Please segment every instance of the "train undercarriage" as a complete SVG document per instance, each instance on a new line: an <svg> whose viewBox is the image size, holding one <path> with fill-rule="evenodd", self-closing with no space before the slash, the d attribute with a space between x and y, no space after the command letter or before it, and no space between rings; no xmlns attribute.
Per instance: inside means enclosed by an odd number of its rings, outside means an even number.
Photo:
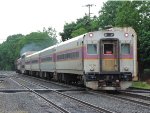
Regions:
<svg viewBox="0 0 150 113"><path fill-rule="evenodd" d="M89 73L85 74L85 76L73 74L60 73L52 72L44 72L32 71L26 70L24 74L37 77L55 81L60 82L67 84L71 84L81 86L87 86L85 87L90 88L96 90L123 90L131 86L132 82L132 74L128 72L120 73L99 73L101 74L95 73Z"/></svg>
<svg viewBox="0 0 150 113"><path fill-rule="evenodd" d="M87 73L86 76L86 86L92 88L92 89L105 90L122 90L128 88L130 85L131 87L132 81L132 73L128 72L122 72L114 73L110 73L106 72L108 73Z"/></svg>

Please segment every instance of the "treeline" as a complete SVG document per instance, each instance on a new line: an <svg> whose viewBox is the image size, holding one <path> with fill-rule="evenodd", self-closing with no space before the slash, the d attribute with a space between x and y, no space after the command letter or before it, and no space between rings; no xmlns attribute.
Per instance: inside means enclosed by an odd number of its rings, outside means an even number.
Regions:
<svg viewBox="0 0 150 113"><path fill-rule="evenodd" d="M10 36L7 37L7 40L0 45L0 70L15 70L15 63L16 59L20 57L21 54L27 51L38 51L50 46L51 46L57 43L56 35L56 31L52 28L45 29L45 27L41 33L41 31L35 32L33 32L24 36L25 35L19 34L18 34Z"/></svg>
<svg viewBox="0 0 150 113"><path fill-rule="evenodd" d="M98 29L103 28L106 26L111 25L117 27L127 27L129 26L134 28L137 34L138 38L138 55L141 74L144 68L150 68L150 1L106 1L108 2L104 3L102 8L99 12L99 16L98 17L94 16L93 18L88 18L90 17L86 15L82 18L76 20L76 22L67 23L64 25L64 29L62 33L60 33L61 36L63 41L85 33L88 32L96 30L100 30Z"/></svg>

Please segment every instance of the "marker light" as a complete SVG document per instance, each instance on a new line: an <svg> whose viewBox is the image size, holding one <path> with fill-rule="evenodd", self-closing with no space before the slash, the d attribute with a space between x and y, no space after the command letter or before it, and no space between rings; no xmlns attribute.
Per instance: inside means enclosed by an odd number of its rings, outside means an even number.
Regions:
<svg viewBox="0 0 150 113"><path fill-rule="evenodd" d="M128 37L130 35L127 33L125 33L125 37Z"/></svg>
<svg viewBox="0 0 150 113"><path fill-rule="evenodd" d="M89 33L89 37L93 37L93 33Z"/></svg>

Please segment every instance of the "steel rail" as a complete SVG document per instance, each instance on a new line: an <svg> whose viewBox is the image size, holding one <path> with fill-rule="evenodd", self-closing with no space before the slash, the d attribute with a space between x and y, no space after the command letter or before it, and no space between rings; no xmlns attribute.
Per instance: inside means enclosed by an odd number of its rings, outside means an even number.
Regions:
<svg viewBox="0 0 150 113"><path fill-rule="evenodd" d="M150 107L150 103L147 103L142 101L130 99L126 97L123 97L120 95L109 94L104 92L100 92L96 91L88 90L89 93L97 94L102 95L103 94L105 96L112 98L119 99L123 101L124 99L124 101L128 101L134 104L137 104L143 107L147 107L145 108L149 107L148 108ZM134 98L136 99L135 96ZM125 96L125 95L124 94L124 96ZM138 98L137 97L137 99L138 99ZM140 99L140 98L139 97L139 99Z"/></svg>
<svg viewBox="0 0 150 113"><path fill-rule="evenodd" d="M150 101L150 96L146 96L138 94L135 94L130 92L126 92L122 91L124 92L121 91L121 94L127 96L129 96L135 98L135 97L138 98L145 100L146 100ZM148 94L150 94L149 92Z"/></svg>
<svg viewBox="0 0 150 113"><path fill-rule="evenodd" d="M39 86L47 89L52 91L53 92L54 92L62 96L66 97L75 101L83 105L85 105L90 108L99 112L108 113L117 113L115 112L111 111L107 109L100 107L94 105L86 102L84 101L82 101L76 98L71 96L58 91L54 89L50 89L49 87L39 84L27 81L28 80L24 80L20 78L17 79L19 79L34 85L38 85Z"/></svg>
<svg viewBox="0 0 150 113"><path fill-rule="evenodd" d="M59 106L54 103L45 97L41 95L32 89L18 82L11 78L10 79L19 85L27 89L31 92L43 99L50 104L57 110L58 110L62 113L70 113L70 112Z"/></svg>

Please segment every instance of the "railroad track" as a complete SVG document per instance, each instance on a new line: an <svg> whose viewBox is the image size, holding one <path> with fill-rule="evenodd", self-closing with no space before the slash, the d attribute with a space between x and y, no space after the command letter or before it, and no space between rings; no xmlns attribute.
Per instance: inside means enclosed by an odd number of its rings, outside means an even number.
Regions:
<svg viewBox="0 0 150 113"><path fill-rule="evenodd" d="M76 98L69 95L63 93L54 89L50 89L50 88L40 84L35 83L25 80L22 79L17 77L16 79L23 81L29 84L36 85L37 87L37 85L45 89L45 91L48 90L46 91L50 91L59 95L63 97L67 98L76 102L82 105L83 106L87 106L85 107L91 109L89 110L94 110L95 112L102 113L115 113L115 112L108 110L104 108L93 105L84 101L82 101ZM37 92L41 90L37 90L37 89L35 90L30 88L22 84L11 78L9 79L11 79L16 83L19 85L23 86L24 87L30 91L31 92L42 98L46 101L52 105L57 109L60 111L62 111L64 113L68 113L70 112L65 109L57 105L50 100L39 93Z"/></svg>
<svg viewBox="0 0 150 113"><path fill-rule="evenodd" d="M55 104L51 101L45 97L38 93L32 89L14 80L10 78L10 79L20 86L24 87L25 88L32 93L33 93L43 99L51 105L57 110L61 112L62 113L70 113L70 112L59 106Z"/></svg>
<svg viewBox="0 0 150 113"><path fill-rule="evenodd" d="M150 91L150 89L144 89L132 87L129 87L128 90L141 90L146 91Z"/></svg>
<svg viewBox="0 0 150 113"><path fill-rule="evenodd" d="M146 94L150 94L150 91L139 90L137 91L131 91L133 90L129 91L128 90L126 91L120 91L122 95L124 95L129 96L135 98L135 97L138 98L145 100L146 100L150 101L150 96L141 95L141 93ZM138 93L140 94L135 94Z"/></svg>
<svg viewBox="0 0 150 113"><path fill-rule="evenodd" d="M86 91L86 88L72 85L61 83L47 80L41 78L37 78L32 76L24 75L20 75L23 77L31 78L32 79L44 82L44 83L48 83L58 86L64 87L64 89L58 89L56 90L60 92L69 91ZM18 77L17 75L16 77ZM20 77L19 76L19 78L20 78ZM65 89L66 88L68 89Z"/></svg>
<svg viewBox="0 0 150 113"><path fill-rule="evenodd" d="M147 106L145 107L149 106L148 107L150 106L150 97L145 96L141 95L133 94L127 92L132 92L132 90L123 90L119 91L122 92L118 95L110 94L102 92L90 90L88 88L87 92L88 91L93 93L102 94L109 97L117 99L121 99L123 102L123 100L126 101L132 102L132 103L141 105L142 106ZM75 88L75 86L73 86L69 85L69 86L65 84L53 82L41 79L36 78L34 77L30 77L32 78L46 82L53 83L51 84L56 84L62 86L60 85L64 86L68 86L70 88ZM143 90L139 90L141 91L137 91L140 92L142 93ZM149 102L145 102L142 100L148 101L149 101ZM146 91L144 90L144 93L146 93L147 89ZM81 90L83 90L82 88ZM65 89L64 91L66 91Z"/></svg>
<svg viewBox="0 0 150 113"><path fill-rule="evenodd" d="M116 94L110 94L103 92L98 91L88 90L90 94L91 93L100 95L104 95L111 98L123 100L121 101L128 101L134 104L137 104L143 107L148 107L149 109L150 105L150 101L148 98L148 101L146 96L142 96L144 97L142 98L137 97L137 95L133 95L131 96L130 94L128 95L121 92L122 93Z"/></svg>
<svg viewBox="0 0 150 113"><path fill-rule="evenodd" d="M124 90L120 90L121 92L125 92L138 93L150 93L150 90L138 89L128 89Z"/></svg>

